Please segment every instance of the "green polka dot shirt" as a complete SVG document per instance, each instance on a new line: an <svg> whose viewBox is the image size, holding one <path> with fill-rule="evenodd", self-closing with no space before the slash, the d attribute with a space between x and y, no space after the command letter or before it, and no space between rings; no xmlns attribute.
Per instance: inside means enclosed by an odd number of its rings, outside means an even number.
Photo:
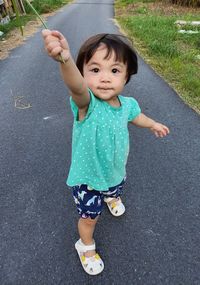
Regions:
<svg viewBox="0 0 200 285"><path fill-rule="evenodd" d="M70 186L85 184L98 191L107 191L111 187L118 185L126 175L126 166L129 150L129 143L128 122L131 121L138 116L141 112L140 108L136 100L130 97L118 96L121 106L119 107L113 107L106 102L95 97L93 93L89 89L90 95L90 104L85 118L81 121L78 120L78 108L71 96L70 99L71 108L74 116L74 120L72 140L72 154L70 170L67 181L67 185Z"/></svg>

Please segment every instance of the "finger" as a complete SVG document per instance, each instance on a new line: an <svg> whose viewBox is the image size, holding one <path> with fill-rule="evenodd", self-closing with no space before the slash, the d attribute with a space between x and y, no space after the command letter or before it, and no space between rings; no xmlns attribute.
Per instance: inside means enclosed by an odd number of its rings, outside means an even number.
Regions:
<svg viewBox="0 0 200 285"><path fill-rule="evenodd" d="M48 35L45 39L45 43L46 41L47 43L53 41L61 42L59 41L61 40L57 37L51 34L52 35Z"/></svg>
<svg viewBox="0 0 200 285"><path fill-rule="evenodd" d="M163 125L163 128L168 135L169 133L170 132L168 127Z"/></svg>
<svg viewBox="0 0 200 285"><path fill-rule="evenodd" d="M169 134L169 129L166 127L163 129L165 136Z"/></svg>
<svg viewBox="0 0 200 285"><path fill-rule="evenodd" d="M50 52L55 48L57 47L61 47L61 45L59 41L50 41L50 42L46 44L46 50Z"/></svg>
<svg viewBox="0 0 200 285"><path fill-rule="evenodd" d="M52 48L56 46L54 45L60 45L59 40L54 37L50 36L46 36L46 38L44 40L44 44L45 50L49 52L49 50L50 52Z"/></svg>
<svg viewBox="0 0 200 285"><path fill-rule="evenodd" d="M65 39L64 39L60 41L61 45L63 48L64 49L69 49L68 43L67 43Z"/></svg>
<svg viewBox="0 0 200 285"><path fill-rule="evenodd" d="M52 31L52 36L54 36L60 41L61 45L63 48L64 49L69 49L69 47L66 39L65 38L60 32L56 31Z"/></svg>
<svg viewBox="0 0 200 285"><path fill-rule="evenodd" d="M163 135L166 136L169 134L169 130L170 129L166 128L163 130Z"/></svg>
<svg viewBox="0 0 200 285"><path fill-rule="evenodd" d="M159 137L163 138L165 135L164 133L160 132L159 135Z"/></svg>
<svg viewBox="0 0 200 285"><path fill-rule="evenodd" d="M58 57L56 56L60 55L61 51L62 53L62 48L59 46L57 46L57 47L51 50L50 55L54 57Z"/></svg>
<svg viewBox="0 0 200 285"><path fill-rule="evenodd" d="M45 38L51 34L51 31L47 29L43 29L42 32L42 36Z"/></svg>
<svg viewBox="0 0 200 285"><path fill-rule="evenodd" d="M51 31L52 35L56 37L60 40L65 40L64 36L59 32L57 31Z"/></svg>
<svg viewBox="0 0 200 285"><path fill-rule="evenodd" d="M51 41L56 41L54 40L60 41L60 36L57 35L60 34L59 32L55 33L52 31L47 29L43 29L45 30L42 30L42 35L46 43L49 43Z"/></svg>

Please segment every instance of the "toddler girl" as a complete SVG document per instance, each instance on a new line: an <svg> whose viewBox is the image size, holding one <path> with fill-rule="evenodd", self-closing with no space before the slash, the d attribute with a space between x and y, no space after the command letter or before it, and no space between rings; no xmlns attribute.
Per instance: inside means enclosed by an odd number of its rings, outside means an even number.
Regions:
<svg viewBox="0 0 200 285"><path fill-rule="evenodd" d="M136 74L138 67L136 54L129 43L120 36L112 34L99 34L91 37L83 44L79 52L76 64L72 58L67 41L62 34L57 31L43 30L43 36L46 50L51 57L60 62L61 75L71 94L70 99L71 108L74 116L71 165L67 182L68 185L72 187L74 199L80 218L78 224L80 239L76 242L75 246L84 270L91 275L96 275L103 271L104 267L104 263L95 250L95 243L93 235L98 218L100 216L104 202L107 204L108 208L113 216L121 216L125 211L125 207L121 199L122 190L126 175L126 164L129 151L129 143L128 122L140 127L148 128L158 137L164 137L169 133L169 129L164 125L156 122L142 113L136 100L131 97L125 97L121 95L123 89L130 79L131 75Z"/></svg>

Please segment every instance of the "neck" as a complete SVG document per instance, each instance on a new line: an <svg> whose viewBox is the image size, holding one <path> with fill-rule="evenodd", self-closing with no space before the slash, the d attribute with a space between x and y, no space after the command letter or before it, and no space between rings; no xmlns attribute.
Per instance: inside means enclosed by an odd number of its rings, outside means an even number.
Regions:
<svg viewBox="0 0 200 285"><path fill-rule="evenodd" d="M121 105L120 101L118 97L118 96L115 97L105 101L110 105L114 107L120 107Z"/></svg>

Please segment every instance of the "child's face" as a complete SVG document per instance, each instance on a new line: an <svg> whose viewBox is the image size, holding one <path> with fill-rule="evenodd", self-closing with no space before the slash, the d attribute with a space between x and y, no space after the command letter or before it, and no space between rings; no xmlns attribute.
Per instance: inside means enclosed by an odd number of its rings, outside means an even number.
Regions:
<svg viewBox="0 0 200 285"><path fill-rule="evenodd" d="M110 56L105 59L107 53L107 49L105 45L101 45L97 50L88 63L84 64L83 71L83 76L87 83L88 87L92 90L96 97L109 102L113 100L116 96L120 94L123 89L127 79L127 65L120 61L116 61L114 52L112 52Z"/></svg>

